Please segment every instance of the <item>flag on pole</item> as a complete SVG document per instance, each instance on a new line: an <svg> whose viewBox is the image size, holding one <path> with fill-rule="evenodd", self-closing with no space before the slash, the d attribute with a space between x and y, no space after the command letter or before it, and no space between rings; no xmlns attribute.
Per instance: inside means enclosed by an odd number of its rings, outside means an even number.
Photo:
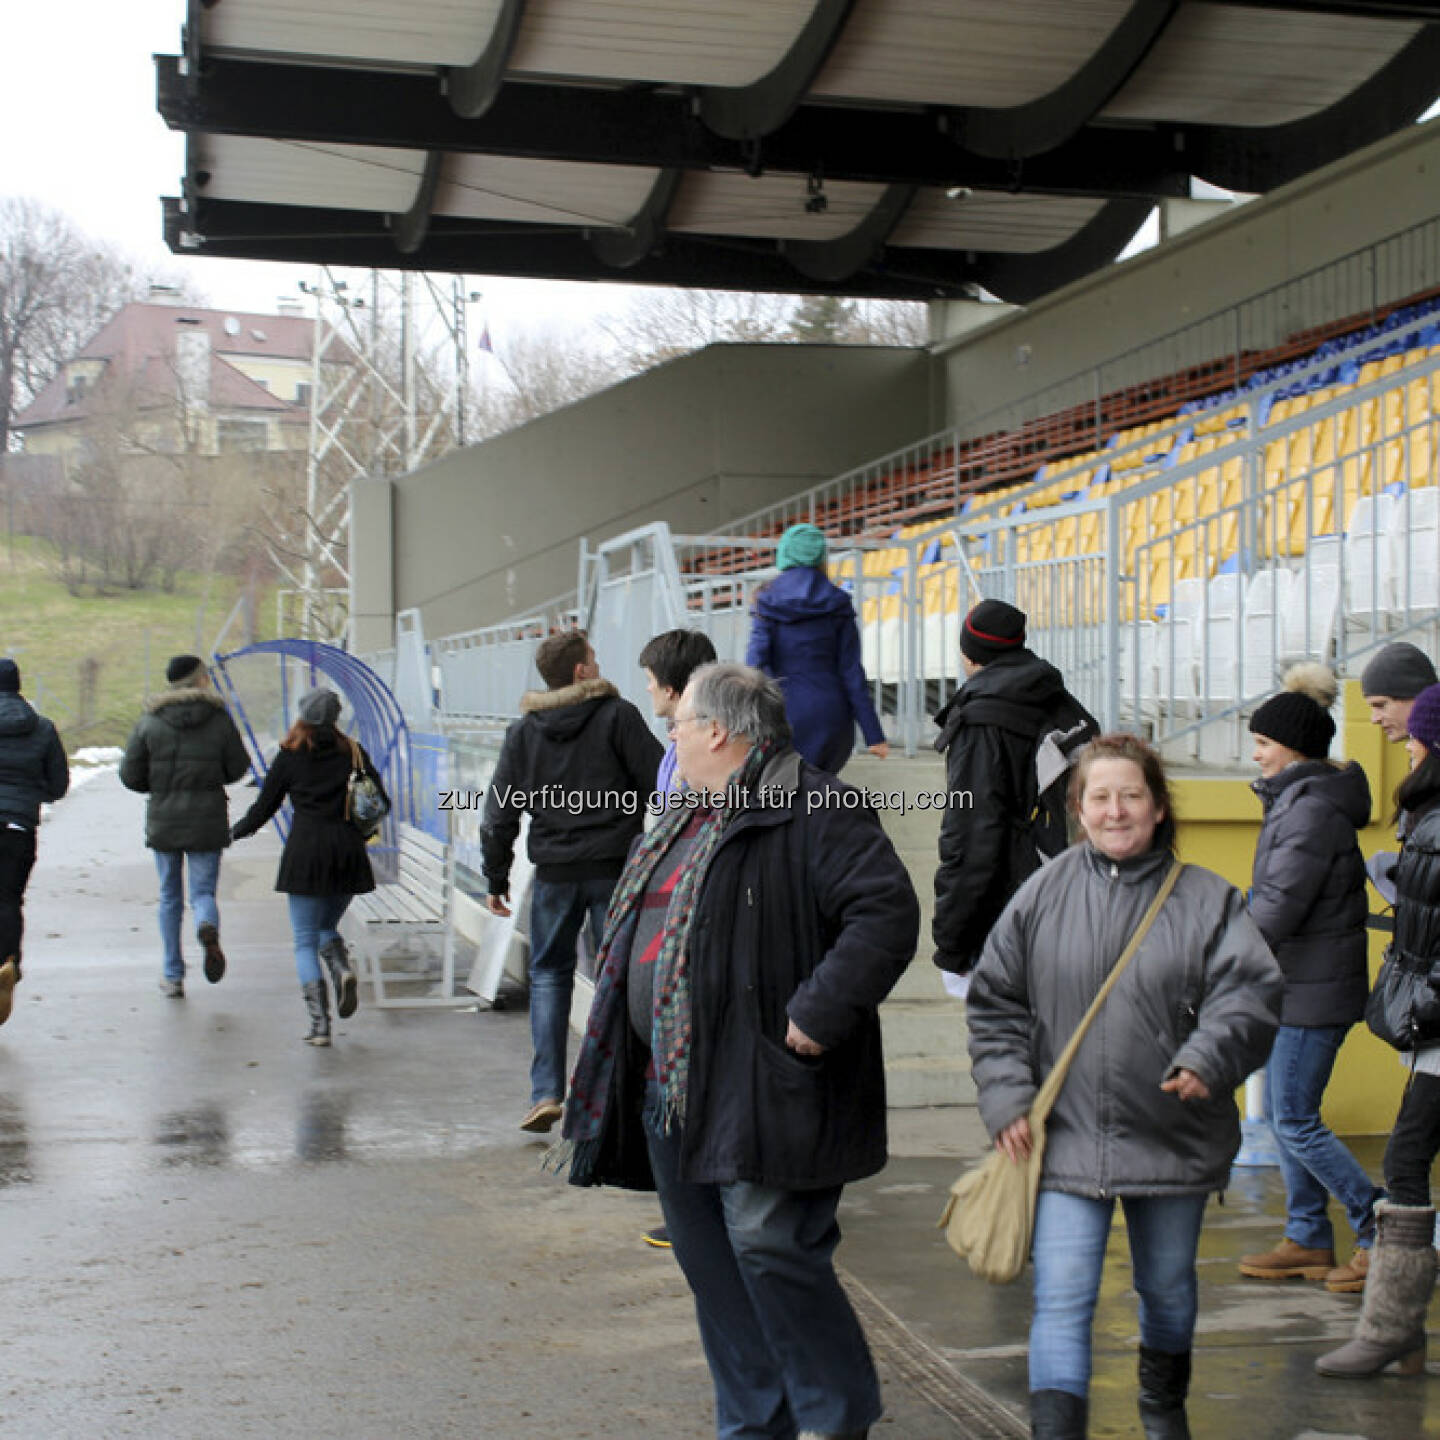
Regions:
<svg viewBox="0 0 1440 1440"><path fill-rule="evenodd" d="M477 346L478 350L494 354L494 348L488 327L488 323L482 325L482 329Z"/></svg>

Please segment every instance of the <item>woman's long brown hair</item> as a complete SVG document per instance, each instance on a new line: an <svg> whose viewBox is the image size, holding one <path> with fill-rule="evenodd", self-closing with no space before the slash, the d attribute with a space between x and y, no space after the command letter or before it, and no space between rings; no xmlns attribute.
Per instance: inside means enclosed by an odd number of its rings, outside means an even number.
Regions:
<svg viewBox="0 0 1440 1440"><path fill-rule="evenodd" d="M292 751L303 750L312 751L315 747L315 735L320 728L297 718L280 743L280 749ZM348 737L336 727L322 727L334 729L339 744L343 747L348 746Z"/></svg>

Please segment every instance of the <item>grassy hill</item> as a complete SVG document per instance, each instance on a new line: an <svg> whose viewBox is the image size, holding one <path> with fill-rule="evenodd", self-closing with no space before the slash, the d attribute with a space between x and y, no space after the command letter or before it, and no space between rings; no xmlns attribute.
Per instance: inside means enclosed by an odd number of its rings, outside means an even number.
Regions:
<svg viewBox="0 0 1440 1440"><path fill-rule="evenodd" d="M0 653L13 656L20 668L24 693L39 710L53 718L69 751L86 745L122 745L148 694L164 687L164 666L171 655L187 651L207 657L241 593L241 583L229 576L180 575L173 593L122 592L96 597L73 597L57 578L52 549L43 541L16 535L12 548L0 541ZM256 638L272 638L275 625L273 590L256 595ZM239 617L225 634L222 648L228 652L248 642Z"/></svg>

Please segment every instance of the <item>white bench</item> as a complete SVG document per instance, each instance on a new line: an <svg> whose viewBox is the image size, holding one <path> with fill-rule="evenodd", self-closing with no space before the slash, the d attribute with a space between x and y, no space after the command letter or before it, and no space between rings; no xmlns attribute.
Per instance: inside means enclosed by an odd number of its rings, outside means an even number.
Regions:
<svg viewBox="0 0 1440 1440"><path fill-rule="evenodd" d="M474 1005L475 996L455 994L455 958L451 910L454 887L453 861L449 844L414 826L400 821L395 828L398 848L395 880L379 883L373 893L357 896L346 914L346 927L359 934L355 946L360 958L360 978L373 985L373 1003L384 1009ZM439 990L425 996L387 994L387 983L413 982L429 977L413 970L386 971L384 957L399 943L417 941L440 947L441 963Z"/></svg>

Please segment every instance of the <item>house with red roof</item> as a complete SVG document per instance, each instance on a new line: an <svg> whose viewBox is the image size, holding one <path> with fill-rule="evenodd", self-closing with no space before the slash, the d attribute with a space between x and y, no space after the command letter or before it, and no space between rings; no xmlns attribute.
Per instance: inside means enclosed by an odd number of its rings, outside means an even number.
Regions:
<svg viewBox="0 0 1440 1440"><path fill-rule="evenodd" d="M126 304L51 379L12 423L26 454L56 456L67 470L93 453L102 435L119 437L122 448L133 453L225 455L247 452L303 452L308 445L312 388L314 321L302 313L298 302L282 305L282 314L252 314L158 302L154 290L151 301Z"/></svg>

